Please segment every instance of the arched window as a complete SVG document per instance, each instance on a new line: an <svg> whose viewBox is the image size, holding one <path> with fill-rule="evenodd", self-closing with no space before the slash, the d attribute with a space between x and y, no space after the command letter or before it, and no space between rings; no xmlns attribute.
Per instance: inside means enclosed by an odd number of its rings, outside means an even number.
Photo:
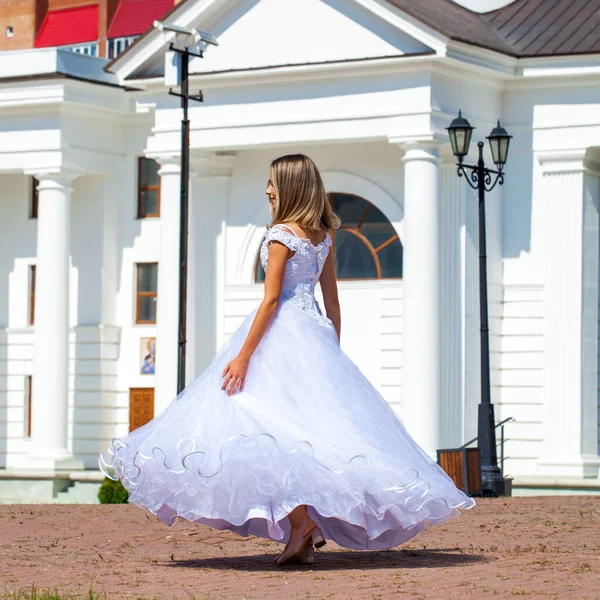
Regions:
<svg viewBox="0 0 600 600"><path fill-rule="evenodd" d="M364 198L350 194L334 192L328 195L336 213L340 218L342 223L339 229L335 231L334 237L336 278L343 280L402 278L402 268L403 248L395 229L382 212ZM259 259L257 259L255 274L255 282L264 282L265 274Z"/></svg>

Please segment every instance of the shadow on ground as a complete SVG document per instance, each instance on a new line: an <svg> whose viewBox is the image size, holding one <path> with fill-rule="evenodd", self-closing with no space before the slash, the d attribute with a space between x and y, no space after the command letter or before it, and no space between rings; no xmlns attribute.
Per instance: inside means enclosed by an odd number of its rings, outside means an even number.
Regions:
<svg viewBox="0 0 600 600"><path fill-rule="evenodd" d="M477 555L455 552L451 550L437 549L438 550L380 551L349 551L319 552L315 554L315 561L314 565L293 564L283 567L287 569L302 570L370 570L387 569L436 568L463 567L475 563L487 562L496 560ZM273 564L273 554L262 554L260 555L251 555L192 560L174 560L162 566L179 567L194 569L217 569L246 571L279 570L283 568Z"/></svg>

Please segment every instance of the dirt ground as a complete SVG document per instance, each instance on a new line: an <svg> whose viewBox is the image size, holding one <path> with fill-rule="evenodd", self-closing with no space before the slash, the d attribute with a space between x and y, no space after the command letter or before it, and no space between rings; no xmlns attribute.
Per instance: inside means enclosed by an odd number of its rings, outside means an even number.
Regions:
<svg viewBox="0 0 600 600"><path fill-rule="evenodd" d="M430 529L423 538L391 551L348 551L330 542L317 556L315 566L275 567L271 560L281 545L258 538L243 538L180 520L171 529L137 507L125 505L0 505L0 594L32 587L55 589L63 593L86 595L90 587L110 600L120 598L192 598L207 600L230 598L251 600L301 598L321 599L456 598L559 598L600 599L600 497L555 497L480 499L477 506L455 521Z"/></svg>

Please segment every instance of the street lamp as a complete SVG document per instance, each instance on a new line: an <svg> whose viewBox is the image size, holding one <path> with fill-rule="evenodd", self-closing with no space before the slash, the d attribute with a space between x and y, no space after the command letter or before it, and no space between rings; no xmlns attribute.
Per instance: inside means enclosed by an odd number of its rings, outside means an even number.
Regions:
<svg viewBox="0 0 600 600"><path fill-rule="evenodd" d="M479 280L481 359L481 401L478 408L478 444L480 459L483 493L491 495L504 495L505 486L503 477L497 463L494 406L491 401L489 353L489 334L487 288L486 240L485 223L485 192L493 189L498 182L501 186L504 182L503 168L506 162L511 137L499 123L487 138L489 142L493 160L497 170L488 169L485 165L483 157L484 142L477 143L479 155L477 165L464 165L463 160L468 154L473 128L460 112L447 129L453 153L458 158L457 171L459 177L464 177L472 188L478 190L479 220Z"/></svg>
<svg viewBox="0 0 600 600"><path fill-rule="evenodd" d="M189 137L190 123L188 117L188 109L189 99L202 102L203 97L201 92L196 95L189 95L189 61L191 57L203 58L203 54L209 44L217 46L218 42L212 34L195 29L189 29L179 26L158 21L154 21L154 27L160 31L169 32L175 34L176 43L171 42L169 48L179 59L177 80L182 92L174 92L171 87L168 93L181 98L181 107L183 111L181 134L180 212L179 295L177 395L185 388L186 338L187 276L188 252L189 176ZM197 52L190 51L191 47L197 48Z"/></svg>

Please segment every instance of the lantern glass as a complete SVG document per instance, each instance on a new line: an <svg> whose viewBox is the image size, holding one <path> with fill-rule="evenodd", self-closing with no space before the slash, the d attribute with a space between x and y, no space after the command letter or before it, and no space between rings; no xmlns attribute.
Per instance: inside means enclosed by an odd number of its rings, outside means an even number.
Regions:
<svg viewBox="0 0 600 600"><path fill-rule="evenodd" d="M510 140L512 138L500 124L499 120L497 126L497 127L493 129L488 138L493 159L493 161L497 166L500 169L506 164Z"/></svg>
<svg viewBox="0 0 600 600"><path fill-rule="evenodd" d="M468 154L473 128L466 119L462 117L461 111L459 111L458 117L454 119L448 128L446 128L448 131L453 154L460 159Z"/></svg>

